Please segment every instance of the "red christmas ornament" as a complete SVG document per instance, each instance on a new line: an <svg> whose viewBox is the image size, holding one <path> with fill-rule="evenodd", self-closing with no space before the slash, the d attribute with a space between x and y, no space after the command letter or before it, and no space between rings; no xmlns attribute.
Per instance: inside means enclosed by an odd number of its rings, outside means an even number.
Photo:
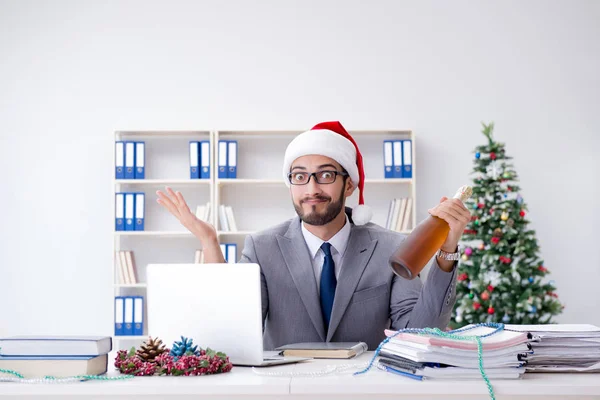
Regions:
<svg viewBox="0 0 600 400"><path fill-rule="evenodd" d="M485 205L482 203L478 203L478 208L480 209L484 208Z"/></svg>
<svg viewBox="0 0 600 400"><path fill-rule="evenodd" d="M488 292L486 291L485 291L480 295L481 299L485 301L489 300L489 296L490 297Z"/></svg>
<svg viewBox="0 0 600 400"><path fill-rule="evenodd" d="M548 269L541 265L538 268L538 270L545 273L546 272L548 272Z"/></svg>
<svg viewBox="0 0 600 400"><path fill-rule="evenodd" d="M493 237L491 240L493 244L498 244L500 240L501 239L497 237Z"/></svg>
<svg viewBox="0 0 600 400"><path fill-rule="evenodd" d="M508 186L507 187L507 191L511 192L512 191L512 187Z"/></svg>
<svg viewBox="0 0 600 400"><path fill-rule="evenodd" d="M494 288L495 287L490 284L487 288L489 292L493 292Z"/></svg>
<svg viewBox="0 0 600 400"><path fill-rule="evenodd" d="M490 155L490 159L494 160L496 159L496 155L495 152L491 152Z"/></svg>
<svg viewBox="0 0 600 400"><path fill-rule="evenodd" d="M476 310L478 310L481 306L482 305L478 302L474 302L473 304L473 308Z"/></svg>
<svg viewBox="0 0 600 400"><path fill-rule="evenodd" d="M461 274L457 277L458 282L459 281L463 281L467 279L468 279L468 275L467 273L463 273Z"/></svg>
<svg viewBox="0 0 600 400"><path fill-rule="evenodd" d="M493 214L495 210L492 208L490 210L490 214Z"/></svg>
<svg viewBox="0 0 600 400"><path fill-rule="evenodd" d="M519 214L521 217L524 217L526 214L524 210L521 210Z"/></svg>
<svg viewBox="0 0 600 400"><path fill-rule="evenodd" d="M490 313L490 315L493 314L494 314L495 310L492 306L490 306L487 311L489 315Z"/></svg>
<svg viewBox="0 0 600 400"><path fill-rule="evenodd" d="M502 256L500 256L499 259L502 263L509 264L512 260L510 258Z"/></svg>

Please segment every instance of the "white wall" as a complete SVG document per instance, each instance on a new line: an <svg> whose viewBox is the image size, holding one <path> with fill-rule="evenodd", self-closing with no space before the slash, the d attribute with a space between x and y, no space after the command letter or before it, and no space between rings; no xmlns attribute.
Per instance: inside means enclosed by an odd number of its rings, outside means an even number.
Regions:
<svg viewBox="0 0 600 400"><path fill-rule="evenodd" d="M122 129L303 129L321 120L340 119L349 129L412 128L418 136L418 218L426 217L426 209L467 181L472 165L472 148L484 142L479 121L496 121L496 138L506 143L521 178L522 191L543 255L567 307L559 321L600 323L598 233L599 161L596 157L600 119L599 3L594 1L427 2L291 1L226 2L144 1L0 1L0 158L2 223L0 230L0 335L24 333L69 333L112 334L111 265L112 259L112 170L113 131Z"/></svg>

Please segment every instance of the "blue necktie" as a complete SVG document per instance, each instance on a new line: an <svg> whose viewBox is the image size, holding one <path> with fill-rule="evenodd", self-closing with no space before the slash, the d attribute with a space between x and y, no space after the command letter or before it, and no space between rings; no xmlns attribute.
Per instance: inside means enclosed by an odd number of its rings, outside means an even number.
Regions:
<svg viewBox="0 0 600 400"><path fill-rule="evenodd" d="M336 287L335 267L330 248L331 246L328 242L324 242L321 247L325 255L321 274L320 285L320 300L326 331L327 332L330 320L332 308L334 300Z"/></svg>

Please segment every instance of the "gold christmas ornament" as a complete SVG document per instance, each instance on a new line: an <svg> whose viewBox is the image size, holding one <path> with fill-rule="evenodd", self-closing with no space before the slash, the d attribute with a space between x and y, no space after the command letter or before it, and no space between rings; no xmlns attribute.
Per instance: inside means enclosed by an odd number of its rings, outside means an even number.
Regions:
<svg viewBox="0 0 600 400"><path fill-rule="evenodd" d="M462 258L463 261L467 261L468 260L468 256L465 254L463 254L461 258Z"/></svg>
<svg viewBox="0 0 600 400"><path fill-rule="evenodd" d="M484 250L485 246L483 242L481 242L478 247L479 250Z"/></svg>
<svg viewBox="0 0 600 400"><path fill-rule="evenodd" d="M507 213L505 212L504 211L501 215L501 220L505 221L508 220L508 216L509 217Z"/></svg>
<svg viewBox="0 0 600 400"><path fill-rule="evenodd" d="M495 237L502 237L503 235L502 229L500 228L496 228L495 230L494 228L493 235Z"/></svg>

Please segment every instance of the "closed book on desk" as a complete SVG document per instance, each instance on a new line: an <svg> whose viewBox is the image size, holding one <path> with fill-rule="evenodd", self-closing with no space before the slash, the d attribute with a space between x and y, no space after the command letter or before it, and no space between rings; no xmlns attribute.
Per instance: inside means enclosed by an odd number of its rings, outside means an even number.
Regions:
<svg viewBox="0 0 600 400"><path fill-rule="evenodd" d="M16 371L22 375L27 379L32 378L40 378L46 376L51 376L57 378L85 375L99 375L107 372L108 360L108 354L91 357L75 356L56 357L8 356L0 356L0 369L4 369Z"/></svg>
<svg viewBox="0 0 600 400"><path fill-rule="evenodd" d="M286 356L308 357L315 358L325 358L346 359L355 357L365 352L368 348L367 344L363 342L309 342L305 343L298 343L282 346L276 349L281 352L281 355Z"/></svg>
<svg viewBox="0 0 600 400"><path fill-rule="evenodd" d="M112 349L112 338L108 336L14 336L12 337L0 338L0 356L4 357L11 356L38 356L95 356L109 353Z"/></svg>

